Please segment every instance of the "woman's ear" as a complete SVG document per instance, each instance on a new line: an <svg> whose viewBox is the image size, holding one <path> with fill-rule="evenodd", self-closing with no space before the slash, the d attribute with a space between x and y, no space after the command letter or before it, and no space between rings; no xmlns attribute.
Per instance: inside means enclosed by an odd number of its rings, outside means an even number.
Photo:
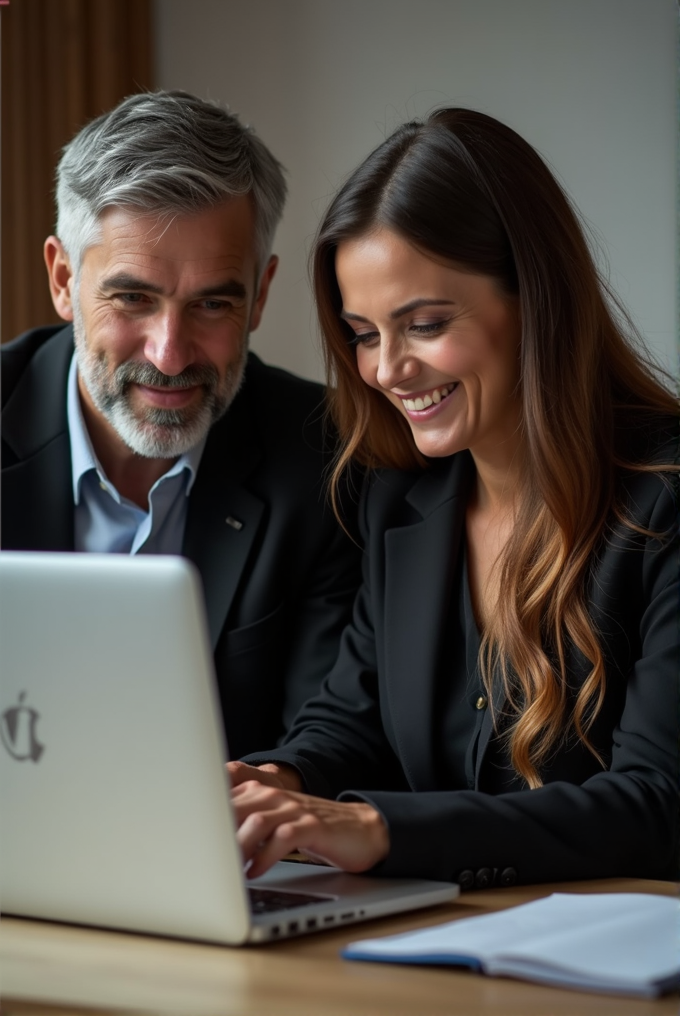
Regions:
<svg viewBox="0 0 680 1016"><path fill-rule="evenodd" d="M49 236L46 240L44 246L44 257L47 270L52 301L56 311L61 318L67 321L73 321L74 277L69 258L60 240L55 236Z"/></svg>

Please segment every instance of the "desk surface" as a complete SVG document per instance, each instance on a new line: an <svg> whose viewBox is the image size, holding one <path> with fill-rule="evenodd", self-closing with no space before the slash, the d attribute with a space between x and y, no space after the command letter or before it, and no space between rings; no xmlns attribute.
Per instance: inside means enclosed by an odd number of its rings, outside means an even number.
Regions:
<svg viewBox="0 0 680 1016"><path fill-rule="evenodd" d="M223 948L20 920L3 920L0 937L0 965L3 1016L104 1016L108 1014L151 1013L178 1016L467 1016L678 1016L678 995L651 1001L576 992L454 970L341 961L339 949L353 939L389 934L501 909L558 891L588 892L621 891L678 894L677 884L626 879L482 891L465 894L455 903L399 917L373 921L286 942L255 947Z"/></svg>

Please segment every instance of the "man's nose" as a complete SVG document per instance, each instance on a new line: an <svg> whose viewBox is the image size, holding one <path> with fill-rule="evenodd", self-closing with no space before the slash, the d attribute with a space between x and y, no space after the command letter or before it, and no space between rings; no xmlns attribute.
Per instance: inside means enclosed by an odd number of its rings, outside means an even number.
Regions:
<svg viewBox="0 0 680 1016"><path fill-rule="evenodd" d="M180 374L194 359L193 345L186 328L182 326L181 315L176 312L168 311L154 318L148 325L145 336L144 353L146 360L151 363L160 371L169 376Z"/></svg>

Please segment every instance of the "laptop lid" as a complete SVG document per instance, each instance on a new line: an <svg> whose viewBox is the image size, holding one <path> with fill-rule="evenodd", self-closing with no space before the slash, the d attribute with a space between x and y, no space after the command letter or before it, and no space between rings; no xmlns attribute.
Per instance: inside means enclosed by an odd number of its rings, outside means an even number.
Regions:
<svg viewBox="0 0 680 1016"><path fill-rule="evenodd" d="M252 913L244 880L224 764L227 758L198 574L190 563L179 557L1 552L0 557L0 905L3 913L234 944L279 937L454 898L457 886L416 881L366 879L311 865L280 865L254 884L263 888L293 893L291 913Z"/></svg>

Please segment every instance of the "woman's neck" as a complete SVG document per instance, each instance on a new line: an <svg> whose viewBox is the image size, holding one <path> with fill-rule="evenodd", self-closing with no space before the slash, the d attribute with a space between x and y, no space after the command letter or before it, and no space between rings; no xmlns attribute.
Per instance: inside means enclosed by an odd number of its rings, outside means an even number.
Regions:
<svg viewBox="0 0 680 1016"><path fill-rule="evenodd" d="M487 517L512 513L516 507L521 487L525 460L524 452L521 441L505 441L502 446L498 446L489 454L480 454L471 448L471 453L476 469L476 476L471 501L476 511Z"/></svg>
<svg viewBox="0 0 680 1016"><path fill-rule="evenodd" d="M519 448L515 446L512 455L496 454L492 456L473 455L477 471L466 509L466 534L469 586L473 608L479 628L486 629L494 613L500 592L500 560L513 531L521 489L523 458Z"/></svg>

